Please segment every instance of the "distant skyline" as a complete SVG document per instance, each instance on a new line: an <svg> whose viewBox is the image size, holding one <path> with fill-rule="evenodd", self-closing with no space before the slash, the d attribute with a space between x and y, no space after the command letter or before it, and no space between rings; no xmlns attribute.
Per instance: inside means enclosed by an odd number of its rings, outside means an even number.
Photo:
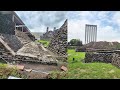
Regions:
<svg viewBox="0 0 120 90"><path fill-rule="evenodd" d="M85 24L90 24L97 25L97 41L116 41L120 42L120 11L15 11L18 15L23 21L30 30L30 31L35 32L45 32L47 26L50 27L50 30L53 30L54 27L58 28L63 24L66 19L68 19L68 41L73 38L82 40L84 44L85 38Z"/></svg>

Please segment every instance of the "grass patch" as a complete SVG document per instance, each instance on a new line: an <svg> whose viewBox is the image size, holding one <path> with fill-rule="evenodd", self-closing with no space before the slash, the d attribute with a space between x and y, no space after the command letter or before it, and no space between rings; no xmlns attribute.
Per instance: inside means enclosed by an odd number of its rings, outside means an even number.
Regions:
<svg viewBox="0 0 120 90"><path fill-rule="evenodd" d="M120 79L120 69L116 67L109 63L102 63L98 62L92 63L86 63L82 62L83 58L84 60L85 54L84 52L75 52L75 50L71 49L69 49L68 52L68 71L63 73L64 72L54 72L53 75L56 80L56 78L59 79ZM72 59L75 58L75 60L73 63Z"/></svg>
<svg viewBox="0 0 120 90"><path fill-rule="evenodd" d="M0 79L6 79L10 76L12 76L20 78L26 78L26 76L21 74L20 74L18 70L14 68L9 68L8 69L7 64L4 64L0 63Z"/></svg>
<svg viewBox="0 0 120 90"><path fill-rule="evenodd" d="M49 41L43 40L40 40L36 41L42 43L44 47L48 47L49 43Z"/></svg>

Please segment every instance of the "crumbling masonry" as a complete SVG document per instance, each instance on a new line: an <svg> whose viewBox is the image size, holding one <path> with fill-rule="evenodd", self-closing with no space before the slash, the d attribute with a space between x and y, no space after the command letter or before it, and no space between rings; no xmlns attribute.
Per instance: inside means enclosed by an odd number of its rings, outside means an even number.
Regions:
<svg viewBox="0 0 120 90"><path fill-rule="evenodd" d="M47 49L42 46L44 45L34 42L35 38L31 33L29 30L22 21L17 15L15 12L11 11L0 11L0 58L5 61L8 62L14 62L12 61L18 62L18 63L22 61L27 62L37 62L44 64L56 64L58 61L58 59L52 55L54 55L54 53ZM61 33L65 29L63 29L65 25L64 25L59 29L57 34L58 34L60 33L59 38L60 36L61 35L65 35ZM54 41L52 41L50 45L50 49L54 48L52 46ZM62 53L63 51L63 49L66 50L65 47L63 47L64 43L62 46L63 48L60 52ZM60 42L60 38L56 40L59 40ZM61 45L63 43L59 44ZM62 48L61 47L61 46L58 47ZM67 39L66 40L67 42Z"/></svg>
<svg viewBox="0 0 120 90"><path fill-rule="evenodd" d="M53 52L59 56L57 57L61 57L59 59L66 61L67 61L67 23L68 25L67 19L62 26L58 29L56 31L53 35L53 38L51 40L48 48Z"/></svg>
<svg viewBox="0 0 120 90"><path fill-rule="evenodd" d="M120 50L114 50L108 51L104 50L106 51L102 51L90 52L86 52L85 59L85 63L96 62L110 63L113 65L114 65L120 68Z"/></svg>

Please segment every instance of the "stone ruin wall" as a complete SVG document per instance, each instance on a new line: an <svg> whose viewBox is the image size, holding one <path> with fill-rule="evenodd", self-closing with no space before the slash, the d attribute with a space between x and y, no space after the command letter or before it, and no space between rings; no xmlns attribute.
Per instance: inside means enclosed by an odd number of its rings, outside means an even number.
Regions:
<svg viewBox="0 0 120 90"><path fill-rule="evenodd" d="M57 54L58 56L63 56L63 57L66 56L66 58L64 58L65 59L65 62L67 60L67 20L65 21L64 24L56 31L56 33L55 32L51 41L48 48L54 53ZM63 58L62 59L63 59Z"/></svg>
<svg viewBox="0 0 120 90"><path fill-rule="evenodd" d="M5 44L7 44L7 46L16 54L14 55L8 50L7 49L3 44L3 43L0 42L0 59L2 59L9 62L14 62L12 61L18 62L22 62L20 61L27 62L41 63L44 64L54 64L58 63L56 61L44 60L44 61L38 58L26 56L17 55L16 52L21 48L22 48L23 44L25 44L27 40L29 42L26 43L30 42L33 40L34 42L34 36L33 36L30 34L26 34L23 32L19 32L18 29L15 33L14 29L15 31L15 23L13 22L12 21L11 15L2 15L0 12L0 39L4 41ZM21 38L23 39L20 39Z"/></svg>
<svg viewBox="0 0 120 90"><path fill-rule="evenodd" d="M26 33L18 30L15 30L15 34L19 40L20 40L22 44L26 44L32 41L30 38L30 36L29 38L27 34L24 34Z"/></svg>
<svg viewBox="0 0 120 90"><path fill-rule="evenodd" d="M112 61L113 56L113 52L101 52L103 53L95 52L86 52L85 57L85 63L94 62L100 62L111 63Z"/></svg>
<svg viewBox="0 0 120 90"><path fill-rule="evenodd" d="M17 52L23 45L18 38L14 35L4 34L0 34L0 38L6 43L7 43L8 46L15 52Z"/></svg>
<svg viewBox="0 0 120 90"><path fill-rule="evenodd" d="M54 31L49 31L45 33L41 36L40 35L40 40L45 40L50 41L53 37L53 35Z"/></svg>
<svg viewBox="0 0 120 90"><path fill-rule="evenodd" d="M114 65L120 68L120 51L119 51L117 52L116 52L113 54L112 65Z"/></svg>
<svg viewBox="0 0 120 90"><path fill-rule="evenodd" d="M120 69L120 51L118 50L117 52L116 50L114 51L109 53L107 52L103 53L91 52L87 52L85 56L85 60L84 58L85 62L86 63L95 62L99 62L110 63L115 66L119 67Z"/></svg>
<svg viewBox="0 0 120 90"><path fill-rule="evenodd" d="M7 63L13 63L14 62L20 64L18 63L25 62L38 63L44 64L57 65L57 63L58 62L54 61L49 60L49 61L45 59L46 60L42 60L36 57L24 56L19 55L15 54L17 55L12 55L10 51L6 49L6 48L0 41L0 59L1 59Z"/></svg>
<svg viewBox="0 0 120 90"><path fill-rule="evenodd" d="M0 33L8 34L15 35L15 30L14 32L15 28L15 24L16 23L12 22L12 15L11 14L5 15L4 15L0 13Z"/></svg>

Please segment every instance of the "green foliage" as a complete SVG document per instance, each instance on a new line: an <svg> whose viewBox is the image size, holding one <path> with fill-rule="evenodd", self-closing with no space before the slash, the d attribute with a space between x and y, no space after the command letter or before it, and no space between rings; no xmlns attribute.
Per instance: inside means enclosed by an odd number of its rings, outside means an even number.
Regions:
<svg viewBox="0 0 120 90"><path fill-rule="evenodd" d="M49 41L43 40L38 40L38 42L42 43L44 47L48 47L49 45Z"/></svg>
<svg viewBox="0 0 120 90"><path fill-rule="evenodd" d="M68 41L68 45L73 46L82 46L82 41L79 40L81 39L71 39L69 43Z"/></svg>
<svg viewBox="0 0 120 90"><path fill-rule="evenodd" d="M0 63L0 79L6 79L10 76L12 76L20 78L26 78L26 76L21 74L20 74L18 70L14 68L9 68L8 69L7 64L4 64Z"/></svg>
<svg viewBox="0 0 120 90"><path fill-rule="evenodd" d="M83 52L75 52L75 50L69 49L68 52L68 70L66 73L65 71L63 75L62 73L64 72L54 72L54 76L55 80L59 75L59 79L119 79L120 77L120 69L114 66L110 63L106 64L108 63L102 63L98 62L92 63L86 63L82 62L85 56L85 53ZM75 58L75 60L73 63L73 58Z"/></svg>

